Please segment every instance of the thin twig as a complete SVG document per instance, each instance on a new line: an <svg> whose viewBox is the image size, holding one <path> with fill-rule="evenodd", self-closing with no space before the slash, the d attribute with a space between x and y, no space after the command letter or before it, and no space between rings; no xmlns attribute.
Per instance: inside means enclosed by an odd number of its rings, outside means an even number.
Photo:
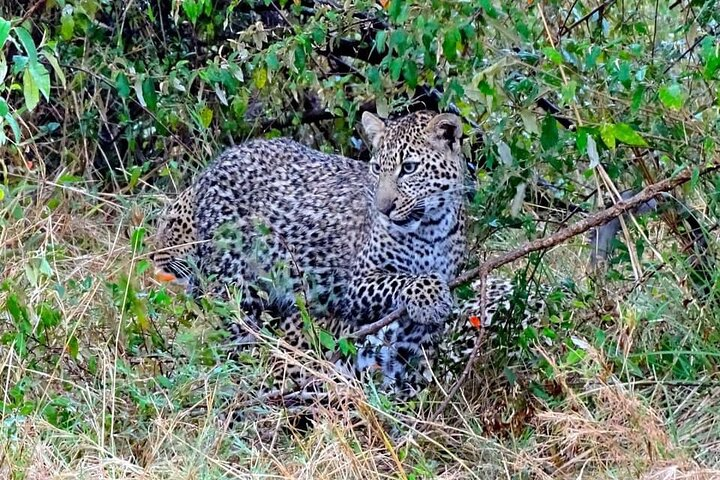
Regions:
<svg viewBox="0 0 720 480"><path fill-rule="evenodd" d="M658 14L659 4L659 0L656 0L655 6L654 21L653 34L651 54L651 65L654 64L655 54L656 49L657 29Z"/></svg>
<svg viewBox="0 0 720 480"><path fill-rule="evenodd" d="M679 62L685 57L689 54L693 52L696 47L706 38L711 35L715 35L714 31L710 34L706 34L702 35L687 49L678 57L674 60L664 69L663 74L667 74L670 69Z"/></svg>
<svg viewBox="0 0 720 480"><path fill-rule="evenodd" d="M20 25L26 21L39 7L45 4L46 0L39 0L33 4L25 13L21 19L18 23Z"/></svg>
<svg viewBox="0 0 720 480"><path fill-rule="evenodd" d="M593 15L598 12L614 4L618 0L607 0L607 1L595 8L578 20L572 24L568 27L563 26L558 33L559 37L569 32L577 26L587 20Z"/></svg>
<svg viewBox="0 0 720 480"><path fill-rule="evenodd" d="M673 178L666 179L650 185L627 201L621 201L608 208L551 235L528 243L515 250L490 260L478 267L467 272L454 280L451 285L461 284L480 276L481 310L477 313L480 318L484 317L486 306L485 280L489 272L500 266L513 261L535 251L549 248L590 229L601 225L650 200L660 193L671 190L689 181L693 176L695 169L687 168ZM445 409L454 395L466 380L475 365L484 330L478 336L461 377L454 383L445 399L434 413L432 418L437 418ZM720 169L720 159L700 171L699 176L708 174Z"/></svg>
<svg viewBox="0 0 720 480"><path fill-rule="evenodd" d="M572 13L572 12L579 0L574 0L567 13L561 26L559 30L559 38L561 37L563 32Z"/></svg>

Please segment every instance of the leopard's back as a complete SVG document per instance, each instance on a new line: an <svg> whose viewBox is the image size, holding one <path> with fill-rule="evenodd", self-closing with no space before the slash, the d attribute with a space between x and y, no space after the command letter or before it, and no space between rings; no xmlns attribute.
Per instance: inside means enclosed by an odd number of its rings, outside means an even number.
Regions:
<svg viewBox="0 0 720 480"><path fill-rule="evenodd" d="M343 292L331 290L342 285L341 279L349 269L363 234L370 190L365 167L361 162L319 152L287 139L252 141L225 151L195 181L194 223L198 240L197 259L201 274L212 279L221 289L228 284L251 290L244 292L250 296L256 287L270 293L269 303L280 311L290 308L298 291L304 290L311 307L323 307Z"/></svg>

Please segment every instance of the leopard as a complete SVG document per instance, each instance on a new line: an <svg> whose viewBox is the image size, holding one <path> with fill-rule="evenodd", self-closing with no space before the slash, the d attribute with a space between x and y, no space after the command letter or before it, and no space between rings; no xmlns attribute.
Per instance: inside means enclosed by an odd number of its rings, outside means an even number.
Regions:
<svg viewBox="0 0 720 480"><path fill-rule="evenodd" d="M360 341L349 368L356 376L376 379L381 389L398 397L409 397L424 389L432 379L432 364L439 351L452 352L453 361L460 362L477 334L477 325L468 320L478 303L457 307L449 285L467 261L467 167L461 151L462 123L456 114L421 111L385 121L366 111L360 120L372 154L369 163L315 150L287 138L251 140L223 151L159 217L152 256L158 279L184 284L192 294L224 298L237 295L247 318L242 327L235 323L226 325L236 345L250 345L267 317L276 320L274 326L290 343L304 349L309 346L302 314L304 310L323 328L337 337L346 336L400 309L405 312L394 321ZM481 323L488 325L499 310L507 309L512 284L502 276L488 278L488 306Z"/></svg>

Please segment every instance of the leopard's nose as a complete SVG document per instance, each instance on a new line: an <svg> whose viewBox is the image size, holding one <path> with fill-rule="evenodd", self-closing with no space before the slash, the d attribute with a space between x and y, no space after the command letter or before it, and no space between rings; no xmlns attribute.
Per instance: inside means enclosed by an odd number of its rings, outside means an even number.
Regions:
<svg viewBox="0 0 720 480"><path fill-rule="evenodd" d="M391 212L395 209L395 199L390 197L377 197L376 200L376 206L379 212L380 212L386 216L389 216Z"/></svg>

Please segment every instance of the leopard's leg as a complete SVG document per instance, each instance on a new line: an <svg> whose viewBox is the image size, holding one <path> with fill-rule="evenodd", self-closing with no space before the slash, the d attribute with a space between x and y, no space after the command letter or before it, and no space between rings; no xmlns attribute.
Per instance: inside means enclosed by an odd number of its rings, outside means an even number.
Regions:
<svg viewBox="0 0 720 480"><path fill-rule="evenodd" d="M532 288L525 292L517 292L511 280L507 278L491 276L486 279L486 301L485 310L481 316L480 282L475 280L470 287L477 293L474 297L459 303L451 320L447 323L438 355L440 359L437 374L446 381L452 381L464 368L475 345L477 336L484 330L483 342L491 342L504 323L517 319L517 324L511 323L517 330L521 331L530 326L537 326L547 311L547 295L554 289L546 285L541 285L537 288ZM512 312L522 305L522 312ZM560 288L568 293L568 289Z"/></svg>
<svg viewBox="0 0 720 480"><path fill-rule="evenodd" d="M353 275L348 292L348 301L345 314L359 326L378 320L398 308L406 308L406 317L415 323L428 324L442 324L451 313L453 304L452 296L446 281L434 274L424 275L416 275L400 274L372 271Z"/></svg>
<svg viewBox="0 0 720 480"><path fill-rule="evenodd" d="M429 381L429 371L444 324L452 309L452 296L446 282L437 275L418 276L380 272L369 272L353 278L349 292L350 299L347 317L357 319L359 324L366 324L380 319L397 308L404 307L407 312L394 322L375 334L368 336L359 347L355 363L355 367L359 374L378 369L382 378L383 389L389 393L404 396L421 388Z"/></svg>
<svg viewBox="0 0 720 480"><path fill-rule="evenodd" d="M381 329L380 331L365 338L358 348L355 367L359 375L363 376L378 374L381 378L382 391L399 399L409 399L427 386L432 381L432 369L443 327L435 324L420 324L402 320L398 320Z"/></svg>

